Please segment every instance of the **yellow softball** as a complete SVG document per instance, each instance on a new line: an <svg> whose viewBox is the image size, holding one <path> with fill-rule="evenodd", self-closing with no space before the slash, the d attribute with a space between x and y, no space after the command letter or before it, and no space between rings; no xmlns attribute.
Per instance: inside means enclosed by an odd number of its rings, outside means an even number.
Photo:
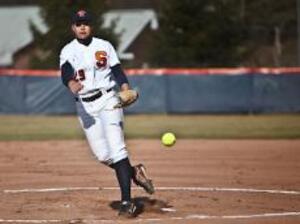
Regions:
<svg viewBox="0 0 300 224"><path fill-rule="evenodd" d="M176 137L173 133L169 132L165 133L164 133L161 138L161 141L163 145L168 146L169 146L169 147L174 145L176 141Z"/></svg>

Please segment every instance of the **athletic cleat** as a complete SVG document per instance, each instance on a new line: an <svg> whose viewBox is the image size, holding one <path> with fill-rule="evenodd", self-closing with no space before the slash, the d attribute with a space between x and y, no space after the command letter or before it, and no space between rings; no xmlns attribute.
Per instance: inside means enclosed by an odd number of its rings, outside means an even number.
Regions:
<svg viewBox="0 0 300 224"><path fill-rule="evenodd" d="M154 186L151 179L149 179L146 173L146 169L145 168L142 164L139 164L133 167L134 171L133 180L135 184L143 188L147 193L152 194L155 192Z"/></svg>
<svg viewBox="0 0 300 224"><path fill-rule="evenodd" d="M121 216L127 218L132 218L136 217L136 212L137 208L135 204L132 202L128 201L124 201L122 202L121 202L119 210L119 216Z"/></svg>

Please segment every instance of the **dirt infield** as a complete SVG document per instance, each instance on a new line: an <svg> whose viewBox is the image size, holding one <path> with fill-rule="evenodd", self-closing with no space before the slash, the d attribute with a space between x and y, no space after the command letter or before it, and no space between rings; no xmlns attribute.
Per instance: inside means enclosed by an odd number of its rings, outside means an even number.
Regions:
<svg viewBox="0 0 300 224"><path fill-rule="evenodd" d="M254 223L259 224L274 223L300 223L300 140L179 140L173 148L166 149L156 140L128 140L132 163L144 162L157 188L157 192L153 196L149 196L140 189L134 188L133 195L139 207L139 216L133 220L122 220L117 217L119 194L116 181L112 170L97 162L90 153L86 141L73 141L7 142L0 142L0 184L1 188L0 215L0 223L173 223L203 223L207 224L232 223Z"/></svg>

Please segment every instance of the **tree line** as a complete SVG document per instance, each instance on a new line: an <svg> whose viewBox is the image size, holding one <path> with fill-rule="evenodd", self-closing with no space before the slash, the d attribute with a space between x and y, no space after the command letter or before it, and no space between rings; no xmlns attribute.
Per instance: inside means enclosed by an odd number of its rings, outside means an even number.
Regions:
<svg viewBox="0 0 300 224"><path fill-rule="evenodd" d="M152 67L225 67L248 66L295 66L297 62L297 0L179 0L165 0L160 3L157 13L159 21L159 30L155 32L151 46L147 46L147 62ZM35 45L43 54L36 55L32 60L32 68L57 68L59 52L62 46L72 39L72 35L70 31L70 14L80 8L85 8L97 15L95 22L95 35L109 40L117 46L119 37L113 34L112 28L104 30L101 26L103 22L101 15L109 9L106 0L54 0L50 1L42 0L39 2L42 17L49 28L49 32L43 36L33 25L32 30L35 40Z"/></svg>

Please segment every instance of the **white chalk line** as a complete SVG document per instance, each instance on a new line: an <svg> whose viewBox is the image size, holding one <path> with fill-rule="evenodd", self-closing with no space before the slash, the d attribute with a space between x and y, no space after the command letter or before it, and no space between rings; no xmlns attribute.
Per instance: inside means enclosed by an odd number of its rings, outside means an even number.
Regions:
<svg viewBox="0 0 300 224"><path fill-rule="evenodd" d="M211 219L244 219L265 218L293 216L300 216L300 212L292 211L294 212L269 213L246 215L228 215L220 216L200 214L189 215L180 217L157 218L153 218L137 219L131 221L133 222L149 222L175 220L185 220L196 219L200 220ZM248 193L260 193L275 194L296 195L300 195L300 191L290 190L263 189L243 188L233 188L211 187L156 187L156 191L188 191L211 192L225 192ZM3 193L9 194L28 193L58 192L65 191L91 191L114 190L119 190L119 187L62 187L60 188L44 188L36 189L38 188L19 189L11 190L9 189L3 190ZM52 220L10 220L0 219L0 223L57 223L64 222L75 223L79 221L85 223L115 223L116 220L103 219L99 220L87 220L83 219L77 220L60 220L56 219ZM141 189L136 187L132 190L139 190Z"/></svg>
<svg viewBox="0 0 300 224"><path fill-rule="evenodd" d="M284 212L280 213L264 213L260 214L244 215L226 215L218 216L210 215L198 214L192 215L162 218L145 218L143 219L139 218L131 220L132 223L151 222L167 221L178 220L197 220L220 219L244 219L267 218L281 217L296 216L300 216L300 212ZM62 222L75 223L115 223L116 221L117 220L109 219L87 219L61 220L57 219L51 220L10 220L0 219L0 223L58 223Z"/></svg>
<svg viewBox="0 0 300 224"><path fill-rule="evenodd" d="M259 193L276 194L299 195L300 195L300 191L290 190L263 189L243 188L233 188L211 187L156 187L157 192L158 191L188 191L211 192L234 192L239 193L237 192L246 193ZM36 193L49 192L72 191L94 191L115 190L119 190L119 188L117 187L63 187L59 188L43 188L13 189L9 189L3 190L3 193L9 194L24 193ZM139 190L142 188L133 187L132 190Z"/></svg>

